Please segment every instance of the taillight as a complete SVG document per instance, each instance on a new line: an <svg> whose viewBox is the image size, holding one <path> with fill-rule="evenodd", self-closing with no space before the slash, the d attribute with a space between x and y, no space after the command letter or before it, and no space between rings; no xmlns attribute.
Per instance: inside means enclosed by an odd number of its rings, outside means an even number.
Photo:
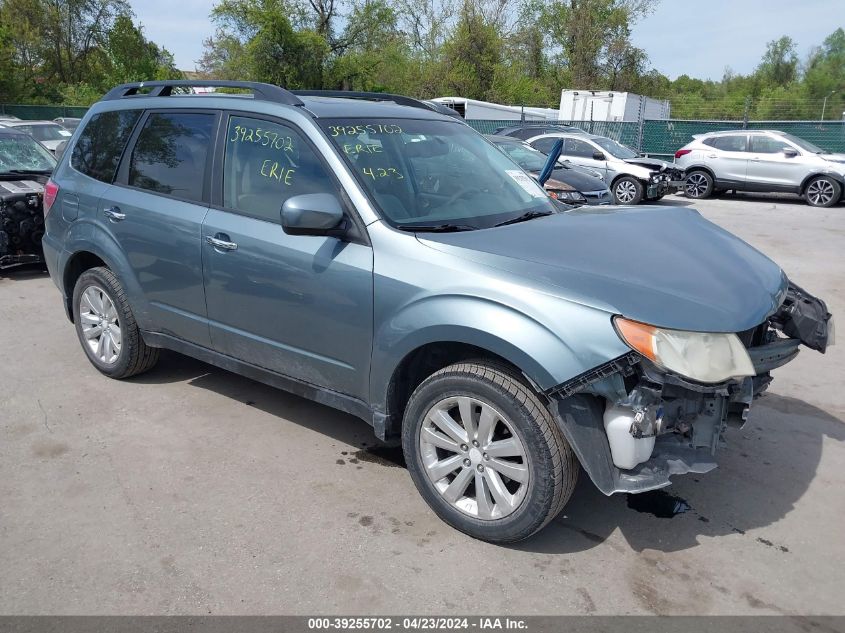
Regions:
<svg viewBox="0 0 845 633"><path fill-rule="evenodd" d="M680 158L683 156L692 152L692 150L688 149L679 149L679 150L675 152L674 157L676 159Z"/></svg>
<svg viewBox="0 0 845 633"><path fill-rule="evenodd" d="M45 185L43 199L43 211L45 218L48 214L56 199L59 191L59 186L50 178Z"/></svg>

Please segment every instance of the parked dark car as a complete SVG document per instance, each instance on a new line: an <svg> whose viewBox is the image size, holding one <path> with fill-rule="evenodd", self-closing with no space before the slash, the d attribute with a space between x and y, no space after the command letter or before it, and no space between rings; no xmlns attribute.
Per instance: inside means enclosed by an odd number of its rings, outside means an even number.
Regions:
<svg viewBox="0 0 845 633"><path fill-rule="evenodd" d="M520 124L518 125L508 126L497 128L493 133L497 135L512 137L524 140L544 134L557 132L574 133L584 133L584 131L577 127L563 124Z"/></svg>
<svg viewBox="0 0 845 633"><path fill-rule="evenodd" d="M610 204L612 200L610 190L597 173L568 164L559 162L544 186L550 196L563 202L574 205L591 204ZM537 177L544 167L547 159L546 155L517 138L488 135L487 138L503 151L526 171Z"/></svg>
<svg viewBox="0 0 845 633"><path fill-rule="evenodd" d="M37 263L43 261L41 238L43 234L43 204L44 186L56 163L51 153L27 134L8 128L0 128L0 269L27 263Z"/></svg>

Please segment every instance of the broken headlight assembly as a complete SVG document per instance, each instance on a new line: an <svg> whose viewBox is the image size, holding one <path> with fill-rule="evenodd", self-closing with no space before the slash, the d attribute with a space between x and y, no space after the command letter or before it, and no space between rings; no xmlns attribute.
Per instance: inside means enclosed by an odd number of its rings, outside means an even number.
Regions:
<svg viewBox="0 0 845 633"><path fill-rule="evenodd" d="M553 190L548 190L549 196L559 201L574 204L582 204L586 203L586 198L579 192L575 191Z"/></svg>
<svg viewBox="0 0 845 633"><path fill-rule="evenodd" d="M713 333L691 332L661 328L616 316L613 321L615 329L622 340L630 347L650 360L661 368L697 382L713 384L731 379L755 375L754 367L748 353L737 335L732 333Z"/></svg>

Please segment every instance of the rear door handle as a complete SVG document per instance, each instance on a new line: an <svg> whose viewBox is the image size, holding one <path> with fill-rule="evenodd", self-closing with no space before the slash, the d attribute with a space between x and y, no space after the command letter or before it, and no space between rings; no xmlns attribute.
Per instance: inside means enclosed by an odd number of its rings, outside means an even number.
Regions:
<svg viewBox="0 0 845 633"><path fill-rule="evenodd" d="M125 213L121 213L119 206L115 206L104 209L104 214L110 221L115 222L123 221L126 217Z"/></svg>
<svg viewBox="0 0 845 633"><path fill-rule="evenodd" d="M237 243L229 241L229 236L219 233L215 236L206 236L206 242L211 245L216 249L224 251L235 251L238 247Z"/></svg>

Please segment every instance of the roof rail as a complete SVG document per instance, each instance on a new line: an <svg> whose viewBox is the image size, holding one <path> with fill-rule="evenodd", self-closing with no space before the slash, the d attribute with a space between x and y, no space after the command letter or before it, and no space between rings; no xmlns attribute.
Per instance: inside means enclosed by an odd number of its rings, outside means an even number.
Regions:
<svg viewBox="0 0 845 633"><path fill-rule="evenodd" d="M170 96L175 88L209 87L236 88L251 90L255 99L288 105L303 106L303 102L291 92L278 86L266 83L241 81L215 80L168 80L166 81L157 81L135 82L118 85L109 91L101 100L115 100L130 97L153 97ZM139 90L150 88L149 92L139 94Z"/></svg>
<svg viewBox="0 0 845 633"><path fill-rule="evenodd" d="M430 111L435 110L427 104L420 100L406 96L388 93L357 91L333 90L294 90L292 94L302 96L317 96L365 100L378 101L390 101L397 104L429 110Z"/></svg>

